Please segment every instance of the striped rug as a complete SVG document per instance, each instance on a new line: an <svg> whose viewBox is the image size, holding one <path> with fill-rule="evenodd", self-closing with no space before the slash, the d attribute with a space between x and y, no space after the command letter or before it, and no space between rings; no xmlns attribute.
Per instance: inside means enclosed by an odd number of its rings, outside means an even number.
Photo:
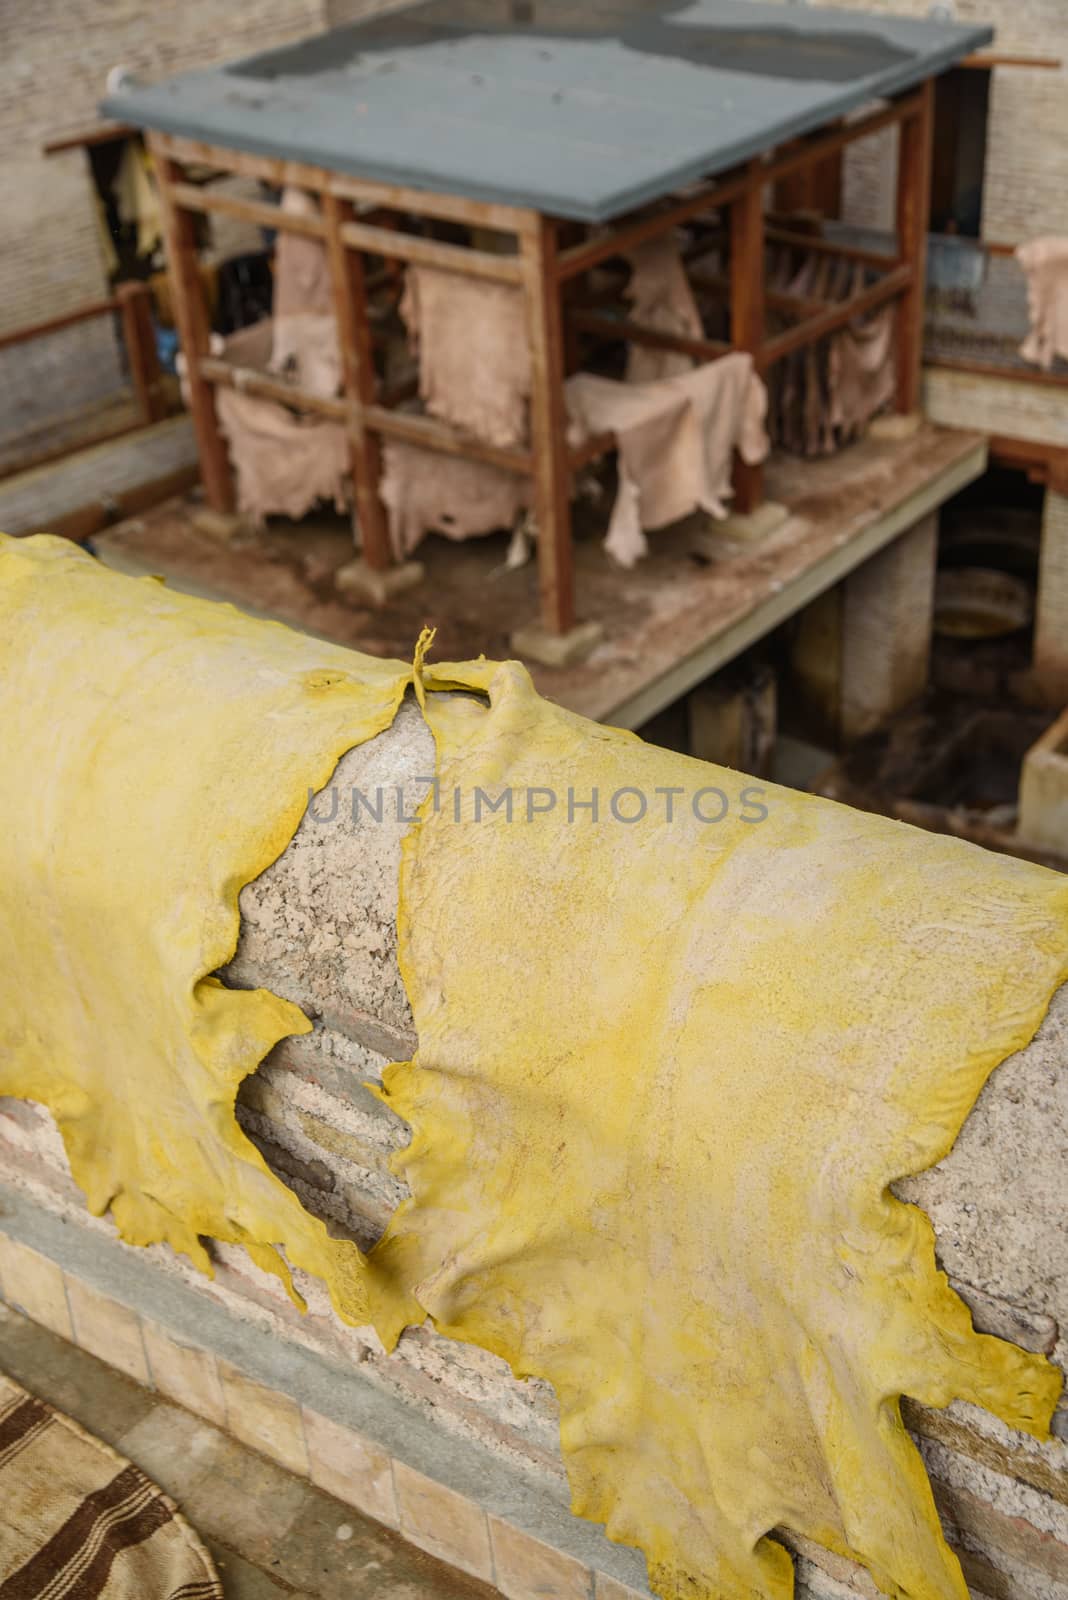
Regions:
<svg viewBox="0 0 1068 1600"><path fill-rule="evenodd" d="M0 1600L222 1600L222 1590L207 1552L171 1501L143 1474L54 1408L31 1396L0 1373Z"/></svg>

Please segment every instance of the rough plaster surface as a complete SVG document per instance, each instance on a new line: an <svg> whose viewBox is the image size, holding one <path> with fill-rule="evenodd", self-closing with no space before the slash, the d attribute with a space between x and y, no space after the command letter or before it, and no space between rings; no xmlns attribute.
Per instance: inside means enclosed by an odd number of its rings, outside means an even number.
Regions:
<svg viewBox="0 0 1068 1600"><path fill-rule="evenodd" d="M301 1005L314 1020L336 1025L363 1044L381 1049L383 1027L406 1049L414 1045L411 1015L396 959L396 923L401 843L419 802L427 795L435 769L433 740L413 700L407 702L388 731L348 753L339 764L330 783L310 806L294 839L279 861L241 893L242 929L237 955L223 977L234 987L266 986ZM381 821L368 812L380 803Z"/></svg>

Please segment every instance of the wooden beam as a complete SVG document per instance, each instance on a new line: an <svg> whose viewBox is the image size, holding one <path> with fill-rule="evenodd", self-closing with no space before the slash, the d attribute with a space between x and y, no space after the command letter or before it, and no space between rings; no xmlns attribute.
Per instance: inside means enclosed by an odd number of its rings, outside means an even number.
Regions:
<svg viewBox="0 0 1068 1600"><path fill-rule="evenodd" d="M732 347L729 343L683 336L645 326L625 318L619 318L584 310L577 310L566 313L569 324L581 331L603 336L607 341L625 341L651 348L673 351L690 355L701 361L706 361L729 353Z"/></svg>
<svg viewBox="0 0 1068 1600"><path fill-rule="evenodd" d="M119 122L105 121L90 125L63 135L57 135L44 144L42 151L45 157L75 149L84 149L105 143L115 142L140 135L140 129L133 125Z"/></svg>
<svg viewBox="0 0 1068 1600"><path fill-rule="evenodd" d="M39 322L26 325L0 333L0 351L38 338L42 338L82 322L113 313L120 308L116 297L104 299L85 303L70 310Z"/></svg>
<svg viewBox="0 0 1068 1600"><path fill-rule="evenodd" d="M355 507L363 556L370 568L383 571L392 564L388 517L379 494L382 467L380 441L367 425L366 412L376 402L377 386L362 253L348 248L343 237L343 228L353 219L352 203L325 192L322 197L323 214L327 227L327 248L333 281L334 299L348 411L347 421L355 497Z"/></svg>
<svg viewBox="0 0 1068 1600"><path fill-rule="evenodd" d="M210 326L200 274L193 214L173 201L172 187L182 182L185 174L177 161L157 149L154 135L149 140L154 154L173 309L186 366L186 381L206 500L213 509L225 513L232 512L236 503L227 446L219 428L212 387L201 372L201 362L209 354Z"/></svg>
<svg viewBox="0 0 1068 1600"><path fill-rule="evenodd" d="M207 165L222 173L259 179L279 188L292 184L320 194L326 193L364 205L452 221L514 234L524 226L527 213L518 208L367 180L307 163L250 153L170 134L153 132L150 136L153 148L177 161Z"/></svg>
<svg viewBox="0 0 1068 1600"><path fill-rule="evenodd" d="M1052 70L1060 70L1063 65L1062 59L1053 57L1008 55L994 52L978 52L965 57L958 65L965 69L988 70L1001 67Z"/></svg>
<svg viewBox="0 0 1068 1600"><path fill-rule="evenodd" d="M888 127L913 121L922 114L925 95L933 89L933 80L929 80L918 91L893 101L887 106L855 121L842 123L830 132L817 132L769 159L764 166L764 182L775 183L814 162L821 162L852 144L877 133Z"/></svg>
<svg viewBox="0 0 1068 1600"><path fill-rule="evenodd" d="M586 242L562 252L557 256L557 273L560 281L565 281L598 265L614 256L626 254L641 244L670 232L673 228L706 212L730 204L752 181L747 171L740 174L728 175L669 205L650 212L645 212Z"/></svg>
<svg viewBox="0 0 1068 1600"><path fill-rule="evenodd" d="M730 210L730 323L731 343L736 349L750 353L758 364L765 337L766 278L764 198L759 163L755 162L750 165L752 180L733 203ZM736 456L734 468L735 507L743 515L756 511L763 502L763 471L761 466L746 463Z"/></svg>
<svg viewBox="0 0 1068 1600"><path fill-rule="evenodd" d="M388 437L394 437L430 450L480 461L503 470L523 475L532 475L535 461L529 451L491 445L436 418L416 413L391 410L380 404L365 409L364 419L367 426Z"/></svg>
<svg viewBox="0 0 1068 1600"><path fill-rule="evenodd" d="M258 226L316 238L325 238L326 226L321 216L286 211L279 205L221 193L195 184L184 182L173 186L174 202L190 211L226 215Z"/></svg>
<svg viewBox="0 0 1068 1600"><path fill-rule="evenodd" d="M200 364L201 375L208 383L222 385L259 398L271 400L290 407L297 411L319 416L335 422L347 422L350 408L344 399L316 395L298 388L284 379L256 369L243 367L221 357L205 357Z"/></svg>
<svg viewBox="0 0 1068 1600"><path fill-rule="evenodd" d="M766 236L770 242L792 246L820 255L825 255L854 262L880 270L889 270L896 266L898 258L894 254L866 250L822 237L816 234L809 234L773 224L767 227Z"/></svg>
<svg viewBox="0 0 1068 1600"><path fill-rule="evenodd" d="M828 308L830 302L802 297L765 289L764 300L766 309L777 311L789 316L800 317L817 315ZM691 285L721 297L730 298L731 286L729 275L691 272L689 278Z"/></svg>
<svg viewBox="0 0 1068 1600"><path fill-rule="evenodd" d="M897 334L897 410L905 415L918 411L921 403L927 244L929 232L934 115L934 80L929 80L922 86L920 113L902 124L899 147L896 206L898 251L901 265L911 267L912 279L901 301Z"/></svg>
<svg viewBox="0 0 1068 1600"><path fill-rule="evenodd" d="M1068 447L1005 436L991 436L989 443L990 460L995 464L1024 472L1033 480L1058 489L1062 493L1068 493Z"/></svg>
<svg viewBox="0 0 1068 1600"><path fill-rule="evenodd" d="M794 172L831 158L850 144L915 116L921 107L921 95L914 94L898 100L867 117L801 141L766 162L756 159L741 170L726 174L669 205L637 215L581 245L560 253L557 270L562 281L587 271L616 255L625 254L646 241L660 237L675 227L706 212L732 204L748 187L781 180Z"/></svg>
<svg viewBox="0 0 1068 1600"><path fill-rule="evenodd" d="M140 281L130 281L119 285L116 296L120 306L129 375L140 417L146 425L161 420L167 413L168 408L163 386L151 308L152 294L147 284Z"/></svg>
<svg viewBox="0 0 1068 1600"><path fill-rule="evenodd" d="M509 256L469 248L358 222L350 222L341 230L345 244L386 258L434 267L464 275L517 284L522 280L518 255Z"/></svg>
<svg viewBox="0 0 1068 1600"><path fill-rule="evenodd" d="M562 288L558 273L556 229L552 220L532 213L532 226L520 241L532 362L531 422L533 442L541 615L545 630L566 635L575 625L573 554L570 509L570 467L566 434L567 424L564 397L565 365L562 319Z"/></svg>
<svg viewBox="0 0 1068 1600"><path fill-rule="evenodd" d="M912 281L912 268L900 265L893 272L848 300L832 306L809 319L766 342L759 353L758 366L763 371L798 350L818 341L848 324L852 320L907 292Z"/></svg>

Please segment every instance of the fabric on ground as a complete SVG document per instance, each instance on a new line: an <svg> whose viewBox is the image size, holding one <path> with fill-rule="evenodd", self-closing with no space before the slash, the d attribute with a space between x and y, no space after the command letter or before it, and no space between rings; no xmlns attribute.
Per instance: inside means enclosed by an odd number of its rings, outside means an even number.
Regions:
<svg viewBox="0 0 1068 1600"><path fill-rule="evenodd" d="M1043 237L1022 245L1016 250L1016 257L1027 276L1031 331L1020 352L1024 359L1049 370L1057 358L1068 360L1068 238Z"/></svg>
<svg viewBox="0 0 1068 1600"><path fill-rule="evenodd" d="M226 439L235 476L239 511L260 526L270 514L300 519L322 501L331 502L338 511L345 511L352 499L350 452L345 426L323 419L301 418L280 404L219 385L215 398L219 425Z"/></svg>
<svg viewBox="0 0 1068 1600"><path fill-rule="evenodd" d="M768 396L748 354L736 352L676 377L649 384L624 383L581 372L568 380L565 391L573 438L578 442L600 432L614 432L618 442L620 487L604 547L622 566L631 567L648 551L644 531L658 529L701 509L720 519L727 517L735 450L752 465L766 458L769 446L764 424Z"/></svg>
<svg viewBox="0 0 1068 1600"><path fill-rule="evenodd" d="M677 238L668 236L641 246L628 257L633 270L626 292L635 323L663 332L698 339L704 338L704 327L681 257ZM654 349L632 344L629 349L625 378L630 383L646 383L680 375L692 370L696 359L683 353Z"/></svg>
<svg viewBox="0 0 1068 1600"><path fill-rule="evenodd" d="M119 578L66 540L0 538L0 674L5 755L0 780L0 1093L40 1100L58 1121L73 1174L95 1216L109 1210L122 1238L135 1246L164 1241L210 1273L203 1236L243 1245L257 1265L280 1276L294 1297L287 1261L324 1279L338 1314L357 1325L367 1321L363 1258L353 1243L334 1239L268 1167L233 1117L236 1088L280 1038L312 1029L300 1009L264 991L233 992L210 976L230 960L237 946L239 890L279 856L296 831L310 790L324 786L341 754L391 724L412 668L356 655L221 606L171 593L156 580Z"/></svg>
<svg viewBox="0 0 1068 1600"><path fill-rule="evenodd" d="M575 1510L647 1552L653 1589L667 1600L778 1600L792 1593L791 1558L767 1533L783 1525L866 1564L887 1594L915 1600L968 1600L958 1563L943 1541L923 1464L898 1414L901 1393L938 1407L959 1396L1044 1437L1062 1380L1047 1360L972 1331L970 1315L936 1266L933 1230L921 1210L893 1199L889 1184L944 1157L991 1070L1032 1038L1068 968L1068 880L1056 873L769 784L745 796L746 778L654 748L540 700L521 666L491 663L437 666L425 679L427 716L437 743L440 810L429 800L403 849L400 957L420 1042L414 1062L389 1069L383 1098L414 1130L395 1166L412 1188L371 1260L395 1294L411 1284L407 1318L426 1308L440 1332L480 1345L555 1386ZM528 824L525 797L550 786L557 804ZM484 691L490 703L431 692L453 682ZM568 794L601 810L568 811Z"/></svg>
<svg viewBox="0 0 1068 1600"><path fill-rule="evenodd" d="M208 1553L170 1499L133 1466L50 1405L33 1397L0 1373L0 1600L52 1600L76 1596L78 1600L222 1600L222 1589Z"/></svg>
<svg viewBox="0 0 1068 1600"><path fill-rule="evenodd" d="M372 660L106 570L63 540L0 540L0 670L5 761L0 771L0 1093L36 1099L53 1111L86 1201L133 1245L165 1241L207 1267L201 1234L236 1243L288 1282L287 1261L323 1278L342 1317L373 1322L387 1342L428 1313L444 1333L476 1343L555 1385L575 1509L647 1553L654 1589L667 1600L781 1600L792 1592L791 1560L770 1532L783 1525L865 1563L886 1593L911 1600L967 1600L957 1561L943 1542L927 1476L899 1416L901 1393L938 1407L960 1397L1044 1438L1062 1381L1047 1360L972 1330L969 1313L937 1268L931 1224L889 1186L943 1158L991 1071L1032 1039L1068 966L1068 879L1041 868L767 784L666 752L540 701L521 666L481 661L433 668ZM231 992L212 976L235 952L240 889L280 855L343 752L387 727L413 681L438 745L438 786L404 845L398 920L402 969L420 1040L415 1061L388 1070L383 1096L414 1130L397 1164L412 1192L369 1261L308 1215L235 1124L235 1088L279 1038L311 1028L298 1008L264 991Z"/></svg>
<svg viewBox="0 0 1068 1600"><path fill-rule="evenodd" d="M397 560L412 555L428 532L438 532L457 542L512 527L531 498L531 479L482 463L427 450L404 442L391 441L384 446L380 495L389 512L391 543Z"/></svg>
<svg viewBox="0 0 1068 1600"><path fill-rule="evenodd" d="M474 434L484 441L504 448L528 442L528 401L531 390L530 339L523 296L517 288L428 267L409 267L401 310L420 361L420 394L428 412Z"/></svg>

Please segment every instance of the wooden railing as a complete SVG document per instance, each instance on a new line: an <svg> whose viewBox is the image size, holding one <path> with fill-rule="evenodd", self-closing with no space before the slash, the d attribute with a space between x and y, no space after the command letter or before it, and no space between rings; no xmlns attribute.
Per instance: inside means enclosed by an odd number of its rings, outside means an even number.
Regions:
<svg viewBox="0 0 1068 1600"><path fill-rule="evenodd" d="M120 426L94 434L78 435L77 443L45 452L30 452L27 459L0 472L0 476L41 464L66 454L73 448L81 448L115 438L163 419L172 408L166 381L159 362L152 313L152 295L148 285L139 281L131 281L119 285L112 296L84 303L51 318L0 333L0 352L49 337L66 329L103 317L118 317L135 415Z"/></svg>

